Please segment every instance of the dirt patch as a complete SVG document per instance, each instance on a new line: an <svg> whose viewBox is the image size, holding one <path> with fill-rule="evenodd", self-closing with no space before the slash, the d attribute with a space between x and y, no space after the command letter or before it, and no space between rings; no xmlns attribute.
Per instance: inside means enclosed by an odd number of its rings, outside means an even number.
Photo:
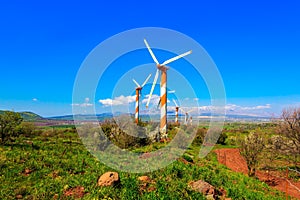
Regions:
<svg viewBox="0 0 300 200"><path fill-rule="evenodd" d="M257 172L256 170L256 175L260 181L262 181L266 183L270 186L274 188L283 192L286 192L286 188L287 186L287 191L289 195L298 199L300 199L300 192L294 187L287 183L286 179L284 178L284 174L281 174L277 171L262 171L258 170ZM221 149L215 150L219 162L225 165L229 168L236 172L241 172L245 174L247 174L248 170L247 165L245 160L240 154L239 149L229 149L223 148L225 149ZM296 182L291 180L289 180L293 185L299 188L300 188L300 182Z"/></svg>
<svg viewBox="0 0 300 200"><path fill-rule="evenodd" d="M78 198L82 198L85 194L84 189L84 187L80 186L76 186L78 187L71 188L67 190L64 191L64 196L70 196L76 199Z"/></svg>

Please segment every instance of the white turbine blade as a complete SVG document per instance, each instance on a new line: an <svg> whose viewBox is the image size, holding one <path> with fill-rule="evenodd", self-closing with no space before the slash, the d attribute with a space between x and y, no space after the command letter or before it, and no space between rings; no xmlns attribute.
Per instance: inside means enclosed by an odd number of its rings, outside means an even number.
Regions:
<svg viewBox="0 0 300 200"><path fill-rule="evenodd" d="M134 80L136 79L132 79L133 81L137 86L138 87L142 87L137 83L138 82Z"/></svg>
<svg viewBox="0 0 300 200"><path fill-rule="evenodd" d="M159 108L161 101L161 100L160 98L157 106L157 110Z"/></svg>
<svg viewBox="0 0 300 200"><path fill-rule="evenodd" d="M160 65L166 65L174 61L179 59L192 53L192 51L188 51L188 52L181 54L172 58L168 60L167 60Z"/></svg>
<svg viewBox="0 0 300 200"><path fill-rule="evenodd" d="M151 74L149 74L149 75L141 86L141 87L145 87L144 86L148 81L151 76Z"/></svg>
<svg viewBox="0 0 300 200"><path fill-rule="evenodd" d="M173 101L176 107L178 107L178 106L175 100L173 98Z"/></svg>
<svg viewBox="0 0 300 200"><path fill-rule="evenodd" d="M153 92L158 78L159 70L157 69L154 79L151 89L148 99L146 106L146 108L148 108L150 101L150 100L152 96L152 94Z"/></svg>
<svg viewBox="0 0 300 200"><path fill-rule="evenodd" d="M184 113L186 113L184 109L180 107L180 110Z"/></svg>
<svg viewBox="0 0 300 200"><path fill-rule="evenodd" d="M151 56L156 64L159 65L159 63L151 49L147 41L146 40L145 38L144 41L144 42Z"/></svg>

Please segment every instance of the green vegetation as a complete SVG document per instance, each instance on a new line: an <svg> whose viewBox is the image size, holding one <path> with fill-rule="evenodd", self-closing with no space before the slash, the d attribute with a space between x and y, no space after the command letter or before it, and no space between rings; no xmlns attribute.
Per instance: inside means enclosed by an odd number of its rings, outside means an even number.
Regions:
<svg viewBox="0 0 300 200"><path fill-rule="evenodd" d="M259 159L259 157L265 147L265 141L261 134L256 132L253 132L251 133L245 137L245 139L241 141L241 155L243 155L246 161L248 168L248 175L251 177L255 176L256 169L258 165Z"/></svg>
<svg viewBox="0 0 300 200"><path fill-rule="evenodd" d="M43 119L44 118L40 116L35 113L31 112L19 112L19 113L24 120L25 121L35 121ZM0 110L0 115L4 114L5 112L9 112L7 111Z"/></svg>
<svg viewBox="0 0 300 200"><path fill-rule="evenodd" d="M19 113L17 113L10 111L6 111L1 114L0 117L0 135L1 143L6 143L6 142L14 140L14 137L17 137L19 133L18 134L17 128L21 123L23 120L23 119Z"/></svg>
<svg viewBox="0 0 300 200"><path fill-rule="evenodd" d="M73 128L55 127L50 127L41 129L37 129L29 124L29 129L34 129L31 134L22 134L13 142L0 146L0 179L1 183L0 188L0 199L14 199L18 198L29 199L72 199L75 197L69 196L65 196L66 192L74 188L83 186L84 190L84 194L83 199L206 199L199 193L191 190L188 186L189 182L201 179L213 185L218 189L224 189L228 192L226 196L235 199L283 199L284 195L261 182L253 178L248 177L240 173L235 173L217 162L216 155L212 152L204 159L198 159L199 145L200 141L194 141L193 143L182 157L167 167L151 173L143 174L134 174L119 172L121 183L113 187L101 187L97 186L97 180L99 176L108 171L115 171L107 167L97 160L86 150L77 134ZM154 151L158 148L163 147L166 143L157 142L140 147L134 151L145 152ZM146 186L137 180L140 175L148 175L154 182ZM197 136L198 140L202 137L203 131L199 131ZM171 126L170 134L175 134L174 130ZM238 126L234 125L230 130L234 130ZM226 135L230 137L231 133L229 130ZM229 140L225 136L225 143ZM112 129L107 125L106 129Z"/></svg>

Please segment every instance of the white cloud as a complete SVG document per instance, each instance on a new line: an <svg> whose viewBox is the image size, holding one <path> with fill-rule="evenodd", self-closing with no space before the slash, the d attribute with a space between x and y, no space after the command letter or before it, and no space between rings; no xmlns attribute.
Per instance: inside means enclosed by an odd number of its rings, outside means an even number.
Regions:
<svg viewBox="0 0 300 200"><path fill-rule="evenodd" d="M252 106L251 107L247 106L240 106L233 104L227 104L225 107L225 109L229 111L242 110L246 111L249 110L260 110L267 109L271 108L271 105L269 104L262 105Z"/></svg>
<svg viewBox="0 0 300 200"><path fill-rule="evenodd" d="M93 104L89 103L80 103L82 104L76 103L71 104L74 106L87 107L93 106Z"/></svg>
<svg viewBox="0 0 300 200"><path fill-rule="evenodd" d="M72 106L86 107L90 107L94 105L93 104L88 102L91 100L87 97L86 96L85 101L84 103L73 103Z"/></svg>
<svg viewBox="0 0 300 200"><path fill-rule="evenodd" d="M171 94L175 93L175 90L172 90L168 91L169 94Z"/></svg>
<svg viewBox="0 0 300 200"><path fill-rule="evenodd" d="M33 98L32 101L37 102L39 100L37 98Z"/></svg>
<svg viewBox="0 0 300 200"><path fill-rule="evenodd" d="M159 103L160 98L161 97L155 94L153 94L151 98L150 103L156 105ZM143 98L142 103L147 103L149 96L150 95L146 95L144 99Z"/></svg>
<svg viewBox="0 0 300 200"><path fill-rule="evenodd" d="M126 96L120 95L122 96L116 97L113 99L108 98L106 99L100 99L99 102L100 103L104 105L104 106L119 105L126 105L130 103L135 102L136 97L134 96L136 95L132 96Z"/></svg>

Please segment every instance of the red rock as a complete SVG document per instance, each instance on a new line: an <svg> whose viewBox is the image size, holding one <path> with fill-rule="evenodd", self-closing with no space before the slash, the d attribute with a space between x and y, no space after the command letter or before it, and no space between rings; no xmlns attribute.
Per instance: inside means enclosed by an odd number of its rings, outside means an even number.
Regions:
<svg viewBox="0 0 300 200"><path fill-rule="evenodd" d="M189 185L193 190L201 193L206 196L207 195L214 195L215 193L215 187L214 187L208 183L204 181L200 180L196 181L193 181L189 183Z"/></svg>
<svg viewBox="0 0 300 200"><path fill-rule="evenodd" d="M97 182L98 182L98 186L112 186L116 184L120 181L119 176L117 172L107 172L105 173L99 178Z"/></svg>
<svg viewBox="0 0 300 200"><path fill-rule="evenodd" d="M148 182L152 180L147 176L141 176L137 178L139 179L137 180L144 182Z"/></svg>

